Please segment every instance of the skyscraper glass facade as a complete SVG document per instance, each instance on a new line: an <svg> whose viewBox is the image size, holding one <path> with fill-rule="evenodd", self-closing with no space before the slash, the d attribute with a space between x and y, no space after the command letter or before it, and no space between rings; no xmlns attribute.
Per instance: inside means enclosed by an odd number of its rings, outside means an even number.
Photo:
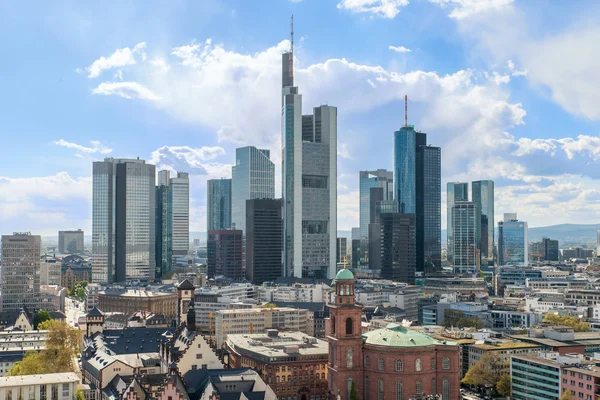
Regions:
<svg viewBox="0 0 600 400"><path fill-rule="evenodd" d="M394 194L397 201L400 213L416 213L416 133L413 127L403 127L394 133Z"/></svg>
<svg viewBox="0 0 600 400"><path fill-rule="evenodd" d="M266 281L273 281L282 275L282 252L283 248L282 243L282 206L281 199L252 199L247 200L246 211L246 250L246 278L255 284L259 285Z"/></svg>
<svg viewBox="0 0 600 400"><path fill-rule="evenodd" d="M504 221L498 222L498 265L509 265L528 266L528 231L527 222L516 220L516 214L505 214Z"/></svg>
<svg viewBox="0 0 600 400"><path fill-rule="evenodd" d="M183 255L187 255L189 248L189 199L190 195L189 182L189 177L188 173L182 172L178 172L176 177L171 178L169 182L171 190L172 216L172 237L173 255L177 256Z"/></svg>
<svg viewBox="0 0 600 400"><path fill-rule="evenodd" d="M231 228L231 206L232 190L231 179L215 179L207 181L207 232L211 230L223 230Z"/></svg>
<svg viewBox="0 0 600 400"><path fill-rule="evenodd" d="M116 198L116 173L115 162L110 159L101 162L93 162L92 191L92 280L94 283L105 284L115 282L116 276L115 240Z"/></svg>
<svg viewBox="0 0 600 400"><path fill-rule="evenodd" d="M173 246L172 244L173 236L172 231L173 227L172 222L172 192L167 179L166 181L167 185L160 184L156 188L156 212L155 216L156 220L155 224L156 228L156 276L160 277L171 271ZM169 172L167 171L159 171L159 179L161 172Z"/></svg>
<svg viewBox="0 0 600 400"><path fill-rule="evenodd" d="M449 262L453 263L453 249L454 245L453 240L453 221L452 210L455 202L462 201L468 201L468 183L464 182L448 182L447 185L447 252L447 258Z"/></svg>
<svg viewBox="0 0 600 400"><path fill-rule="evenodd" d="M360 226L360 234L362 238L368 238L368 226L371 222L370 197L370 189L372 188L379 187L383 189L383 200L393 200L394 187L393 186L393 171L388 171L383 169L379 169L374 171L359 171L359 186L360 206L359 210Z"/></svg>
<svg viewBox="0 0 600 400"><path fill-rule="evenodd" d="M232 167L232 226L245 232L246 212L246 200L251 199L270 199L274 198L275 192L275 170L273 162L270 159L270 150L260 149L251 146L236 149L236 165Z"/></svg>
<svg viewBox="0 0 600 400"><path fill-rule="evenodd" d="M417 158L418 162L417 175L417 256L417 271L423 271L426 269L437 269L441 268L441 149L438 147L426 146L424 145L417 148Z"/></svg>
<svg viewBox="0 0 600 400"><path fill-rule="evenodd" d="M452 253L454 254L453 265L455 273L475 273L477 268L477 262L476 257L477 253L476 234L476 225L477 217L476 207L473 202L463 201L456 201L452 207L453 245Z"/></svg>
<svg viewBox="0 0 600 400"><path fill-rule="evenodd" d="M495 241L494 234L495 229L494 216L494 183L492 180L472 181L472 200L476 206L478 214L477 239L481 254L482 259L487 259L488 264L494 262L494 245Z"/></svg>

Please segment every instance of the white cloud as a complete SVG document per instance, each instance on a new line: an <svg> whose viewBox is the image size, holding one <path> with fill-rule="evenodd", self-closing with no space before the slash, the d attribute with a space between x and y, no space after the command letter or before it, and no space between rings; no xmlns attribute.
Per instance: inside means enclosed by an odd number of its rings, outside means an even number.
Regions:
<svg viewBox="0 0 600 400"><path fill-rule="evenodd" d="M117 79L121 81L123 80L123 73L121 69L117 70L113 76L113 79Z"/></svg>
<svg viewBox="0 0 600 400"><path fill-rule="evenodd" d="M103 71L116 67L121 67L137 63L134 56L137 54L141 55L142 60L146 60L146 54L143 50L147 47L145 42L142 42L135 45L133 49L126 47L121 49L117 49L113 54L108 57L101 57L95 61L85 69L89 72L88 77L93 78L100 76Z"/></svg>
<svg viewBox="0 0 600 400"><path fill-rule="evenodd" d="M476 14L496 11L500 10L512 4L514 0L428 0L432 3L437 4L443 7L448 7L452 10L449 15L451 18L460 19L467 18Z"/></svg>
<svg viewBox="0 0 600 400"><path fill-rule="evenodd" d="M502 75L495 71L493 71L491 76L490 79L492 81L497 85L506 84L510 82L510 75Z"/></svg>
<svg viewBox="0 0 600 400"><path fill-rule="evenodd" d="M358 13L370 13L380 17L389 18L394 18L399 13L401 8L407 6L410 2L407 0L341 0L337 6L339 9L343 9Z"/></svg>
<svg viewBox="0 0 600 400"><path fill-rule="evenodd" d="M137 82L101 82L92 92L93 94L112 95L116 95L128 99L138 98L148 100L159 100L159 97L155 95L152 91L143 85Z"/></svg>
<svg viewBox="0 0 600 400"><path fill-rule="evenodd" d="M352 159L352 157L349 152L348 148L348 144L346 143L340 142L338 139L337 155L340 157L347 159Z"/></svg>
<svg viewBox="0 0 600 400"><path fill-rule="evenodd" d="M169 169L177 171L193 169L197 173L204 175L221 177L225 171L230 176L231 164L224 164L212 161L225 154L225 150L221 147L216 146L212 147L208 146L204 146L199 148L194 148L187 146L163 146L152 152L149 163L154 164L160 169Z"/></svg>
<svg viewBox="0 0 600 400"><path fill-rule="evenodd" d="M67 141L63 139L58 139L60 140L54 142L54 144L59 146L77 150L79 152L91 154L97 153L102 154L108 154L112 152L112 149L107 147L103 145L98 141L90 141L91 147L85 146L75 143Z"/></svg>
<svg viewBox="0 0 600 400"><path fill-rule="evenodd" d="M390 45L389 48L389 50L400 53L408 53L412 51L412 50L403 46L394 46Z"/></svg>

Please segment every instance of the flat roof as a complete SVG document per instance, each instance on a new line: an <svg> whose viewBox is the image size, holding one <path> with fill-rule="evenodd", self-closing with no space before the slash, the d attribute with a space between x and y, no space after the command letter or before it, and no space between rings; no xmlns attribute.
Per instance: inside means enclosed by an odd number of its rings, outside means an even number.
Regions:
<svg viewBox="0 0 600 400"><path fill-rule="evenodd" d="M66 373L59 373L35 375L10 376L4 377L0 377L0 387L5 387L26 386L59 383L64 383L79 382L80 378L73 372Z"/></svg>
<svg viewBox="0 0 600 400"><path fill-rule="evenodd" d="M329 355L329 350L327 342L313 337L300 332L278 332L277 336L270 336L266 333L262 334L231 334L227 336L227 342L234 350L246 353L252 353L270 358L285 357L289 357L294 354L305 355ZM298 351L291 353L286 352L286 348L293 347L298 347Z"/></svg>

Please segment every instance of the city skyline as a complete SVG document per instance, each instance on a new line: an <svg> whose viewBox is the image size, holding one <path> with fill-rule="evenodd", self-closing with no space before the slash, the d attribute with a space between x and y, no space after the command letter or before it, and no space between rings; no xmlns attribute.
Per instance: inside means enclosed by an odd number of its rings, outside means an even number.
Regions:
<svg viewBox="0 0 600 400"><path fill-rule="evenodd" d="M3 211L0 221L6 232L28 230L46 236L75 227L91 233L91 162L107 156L144 158L163 169L191 171L191 231L204 231L206 210L206 179L228 177L236 147L247 145L270 149L276 169L276 197L280 196L279 96L280 54L288 48L288 18L295 13L297 24L296 79L308 105L328 103L339 107L338 180L338 224L341 231L359 225L359 201L356 171L393 168L389 133L402 125L402 96L409 94L409 121L430 134L434 145L443 148L442 185L449 181L495 180L495 220L500 221L503 211L516 211L534 227L563 222L584 223L596 220L600 187L594 167L597 163L599 116L591 106L595 100L579 88L594 85L598 73L586 74L585 65L567 70L574 84L565 87L560 74L547 70L547 64L560 71L567 67L529 57L527 46L564 49L574 59L583 55L581 47L571 45L574 29L582 29L586 41L597 28L573 22L577 13L600 13L599 5L552 5L543 9L536 25L523 23L540 8L519 0L477 10L451 1L443 8L431 1L392 7L386 12L376 7L359 9L345 3L271 2L255 7L280 23L258 29L250 25L252 8L235 0L217 5L174 7L169 17L153 28L124 29L142 9L131 5L116 23L109 19L118 3L108 3L102 11L90 5L67 6L60 3L44 5L28 14L17 4L5 5L0 31L7 33L18 28L23 40L7 50L19 62L35 65L36 52L27 51L34 35L47 37L43 54L47 74L28 74L28 69L2 66L6 93L21 93L20 82L31 82L38 90L36 96L2 97L7 116L1 130L13 133L0 151L4 166L0 179L2 191L14 195L0 198ZM427 36L400 28L425 16L428 20ZM18 155L25 146L38 162L16 168ZM40 22L32 32L24 32L14 24L27 18ZM344 29L333 35L318 25L325 19ZM492 28L509 18L515 31L499 33ZM349 46L367 34L374 42L371 46ZM469 32L483 25L487 34L471 41ZM239 113L231 114L231 97L240 102ZM549 18L557 13L568 16L556 24ZM40 118L28 118L28 110L36 110ZM189 98L179 88L194 88ZM442 229L448 218L442 205ZM402 41L389 39L401 30ZM70 109L70 119L65 121L63 110ZM509 40L510 35L521 35L521 40ZM198 14L206 24L197 27ZM108 30L117 30L119 35L107 35ZM215 68L223 72L210 78ZM155 22L151 14L143 17Z"/></svg>

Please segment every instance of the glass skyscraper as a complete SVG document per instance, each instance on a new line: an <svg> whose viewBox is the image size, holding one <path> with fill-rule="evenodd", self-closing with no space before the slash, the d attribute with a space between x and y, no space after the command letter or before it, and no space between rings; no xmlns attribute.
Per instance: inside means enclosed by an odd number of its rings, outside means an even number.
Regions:
<svg viewBox="0 0 600 400"><path fill-rule="evenodd" d="M452 253L454 256L453 263L454 273L475 273L478 265L477 260L477 244L476 237L477 215L477 208L473 202L465 201L456 201L452 207L453 246Z"/></svg>
<svg viewBox="0 0 600 400"><path fill-rule="evenodd" d="M247 247L246 256L246 278L254 284L259 285L266 281L271 282L282 276L282 206L281 199L251 199L246 201L246 243Z"/></svg>
<svg viewBox="0 0 600 400"><path fill-rule="evenodd" d="M103 161L93 163L92 245L92 278L96 283L105 284L130 280L154 281L155 277L155 203L156 199L155 186L155 166L138 159L121 159L107 158Z"/></svg>
<svg viewBox="0 0 600 400"><path fill-rule="evenodd" d="M359 171L359 178L360 202L360 207L359 211L360 215L360 234L363 239L368 238L368 227L371 222L370 213L371 215L370 204L370 189L376 187L381 187L383 190L383 200L393 200L394 187L393 186L393 171L388 171L384 169L380 169L372 171Z"/></svg>
<svg viewBox="0 0 600 400"><path fill-rule="evenodd" d="M464 182L447 182L447 187L447 258L449 262L453 263L453 250L454 246L453 239L453 219L452 212L455 202L464 201L468 201L468 183Z"/></svg>
<svg viewBox="0 0 600 400"><path fill-rule="evenodd" d="M408 125L394 132L394 193L399 213L410 213L416 215L416 233L417 271L424 271L426 267L436 269L441 268L441 151L439 147L427 146L427 134L416 131L413 126Z"/></svg>
<svg viewBox="0 0 600 400"><path fill-rule="evenodd" d="M500 266L507 265L528 266L528 227L527 222L522 221L518 221L516 213L504 213L504 220L498 223L498 263Z"/></svg>
<svg viewBox="0 0 600 400"><path fill-rule="evenodd" d="M231 200L232 190L231 179L215 179L207 181L207 232L213 230L223 230L231 228Z"/></svg>
<svg viewBox="0 0 600 400"><path fill-rule="evenodd" d="M246 200L253 199L270 199L274 198L275 192L275 168L273 163L270 159L270 150L258 149L253 146L248 146L236 149L236 165L232 167L232 225L235 229L242 230L245 234L246 211Z"/></svg>
<svg viewBox="0 0 600 400"><path fill-rule="evenodd" d="M333 278L336 272L337 204L337 107L323 105L314 108L312 115L302 115L302 99L297 87L293 86L293 54L290 52L282 54L282 186L284 229L284 275L305 278Z"/></svg>
<svg viewBox="0 0 600 400"><path fill-rule="evenodd" d="M488 264L493 263L494 259L494 230L495 226L494 219L494 182L491 180L472 181L472 201L475 203L479 217L477 231L477 240L480 250L482 260L486 260Z"/></svg>

